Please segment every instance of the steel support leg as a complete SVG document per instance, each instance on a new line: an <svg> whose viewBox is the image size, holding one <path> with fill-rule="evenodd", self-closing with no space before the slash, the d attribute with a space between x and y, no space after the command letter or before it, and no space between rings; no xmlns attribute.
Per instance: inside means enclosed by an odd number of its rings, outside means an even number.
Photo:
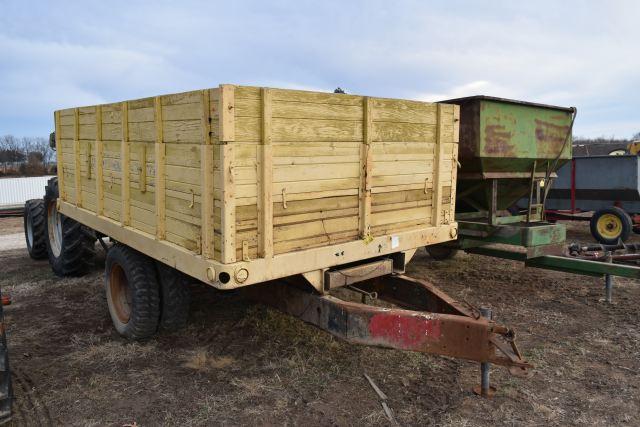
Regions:
<svg viewBox="0 0 640 427"><path fill-rule="evenodd" d="M612 301L612 297L613 279L611 275L606 273L605 278L605 298L606 302L610 304ZM608 251L606 259L608 263L612 263L613 259L612 258L612 253Z"/></svg>
<svg viewBox="0 0 640 427"><path fill-rule="evenodd" d="M605 274L605 287L606 297L605 299L607 303L612 303L613 277L609 274L608 273L606 276Z"/></svg>
<svg viewBox="0 0 640 427"><path fill-rule="evenodd" d="M481 385L473 388L474 393L483 397L490 398L495 394L496 388L490 385L490 374L491 364L488 362L481 362ZM481 315L488 320L492 320L492 309L485 307L480 307L479 310Z"/></svg>

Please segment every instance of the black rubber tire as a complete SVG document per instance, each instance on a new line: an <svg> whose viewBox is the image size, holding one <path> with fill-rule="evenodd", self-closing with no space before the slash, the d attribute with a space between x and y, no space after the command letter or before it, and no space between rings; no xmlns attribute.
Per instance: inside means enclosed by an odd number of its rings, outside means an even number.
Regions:
<svg viewBox="0 0 640 427"><path fill-rule="evenodd" d="M156 262L156 266L158 274L160 285L161 311L159 328L164 331L175 331L185 327L188 321L189 309L191 298L191 292L190 285L195 281L192 278L165 264L160 262Z"/></svg>
<svg viewBox="0 0 640 427"><path fill-rule="evenodd" d="M81 276L89 272L94 265L96 235L91 229L64 215L60 214L61 230L61 240L59 253L52 248L52 233L55 225L51 224L51 211L55 209L58 196L58 185L57 178L52 178L46 187L44 202L47 219L45 229L47 253L52 270L59 277L72 276Z"/></svg>
<svg viewBox="0 0 640 427"><path fill-rule="evenodd" d="M443 244L434 244L436 245L425 246L427 253L434 259L440 261L449 259L454 257L457 253L458 249L449 245Z"/></svg>
<svg viewBox="0 0 640 427"><path fill-rule="evenodd" d="M23 213L25 237L28 252L31 258L35 260L47 259L46 234L46 213L44 200L40 199L32 199L25 201L24 214Z"/></svg>
<svg viewBox="0 0 640 427"><path fill-rule="evenodd" d="M135 340L139 340L149 338L157 332L160 318L160 288L154 263L152 259L127 246L120 244L116 244L107 253L105 268L105 286L109 311L115 328L124 337ZM128 295L127 302L130 311L128 319L124 321L118 317L116 305L113 300L116 286L113 270L119 268L126 278Z"/></svg>
<svg viewBox="0 0 640 427"><path fill-rule="evenodd" d="M625 242L630 236L633 226L630 216L623 210L617 207L612 207L601 209L595 212L591 218L590 223L590 230L593 237L599 242L603 244L616 244L620 241ZM603 236L598 230L597 224L600 218L606 215L614 215L621 221L621 230L615 237Z"/></svg>

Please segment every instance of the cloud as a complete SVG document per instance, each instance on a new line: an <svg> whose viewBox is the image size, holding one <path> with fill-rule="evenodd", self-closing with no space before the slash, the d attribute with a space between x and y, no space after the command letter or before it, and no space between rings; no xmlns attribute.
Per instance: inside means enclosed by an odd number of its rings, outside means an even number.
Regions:
<svg viewBox="0 0 640 427"><path fill-rule="evenodd" d="M434 100L482 94L579 107L576 132L587 136L610 135L626 137L640 130L640 121L635 113L640 79L640 56L635 55L640 38L635 17L640 14L639 2L583 3L542 1L526 3L505 1L479 2L456 0L444 3L406 0L390 3L381 1L325 2L283 0L270 2L136 1L119 8L108 2L88 1L82 4L63 2L3 2L0 8L0 133L43 134L51 127L51 113L56 108L136 98L232 83L331 91L339 85L352 93L426 100Z"/></svg>

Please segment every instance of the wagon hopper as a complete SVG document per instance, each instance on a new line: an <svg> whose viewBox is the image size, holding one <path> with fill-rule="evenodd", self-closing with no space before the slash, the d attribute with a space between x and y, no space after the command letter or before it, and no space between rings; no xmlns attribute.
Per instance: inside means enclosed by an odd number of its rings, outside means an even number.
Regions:
<svg viewBox="0 0 640 427"><path fill-rule="evenodd" d="M613 246L601 247L598 256L591 250L575 251L575 245L566 246L565 225L547 221L545 207L568 208L572 199L576 210L577 199L585 208L594 208L593 194L598 194L598 206L615 203L616 195L625 194L624 203L634 213L635 197L632 193L637 193L637 158L626 156L608 159L596 158L571 159L573 123L576 115L576 109L484 96L476 96L445 101L461 106L459 166L456 195L456 220L459 226L458 240L426 247L433 257L443 259L450 257L460 248L472 253L523 261L527 266L604 277L610 301L611 275L640 278L640 267L618 264L634 254L620 254L629 248ZM576 189L572 194L568 170L576 171L576 162L595 163L608 161L607 175L614 178L603 181L604 173L592 173L586 167L581 168L581 182L586 188L578 198ZM612 207L607 212L622 213L619 217L627 220L629 231L631 220L620 208ZM594 170L605 170L602 165ZM613 167L614 161L622 167Z"/></svg>

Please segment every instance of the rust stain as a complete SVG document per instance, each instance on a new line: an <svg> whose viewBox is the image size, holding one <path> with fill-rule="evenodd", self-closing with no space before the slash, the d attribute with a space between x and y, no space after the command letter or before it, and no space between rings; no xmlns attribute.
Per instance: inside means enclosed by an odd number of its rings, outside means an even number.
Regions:
<svg viewBox="0 0 640 427"><path fill-rule="evenodd" d="M552 146L560 146L564 143L567 133L569 130L569 126L562 126L537 119L535 119L536 128L535 131L536 140L539 146L544 146L548 144Z"/></svg>
<svg viewBox="0 0 640 427"><path fill-rule="evenodd" d="M515 146L511 144L512 132L507 130L504 125L487 125L485 128L485 150L487 154L515 154Z"/></svg>

